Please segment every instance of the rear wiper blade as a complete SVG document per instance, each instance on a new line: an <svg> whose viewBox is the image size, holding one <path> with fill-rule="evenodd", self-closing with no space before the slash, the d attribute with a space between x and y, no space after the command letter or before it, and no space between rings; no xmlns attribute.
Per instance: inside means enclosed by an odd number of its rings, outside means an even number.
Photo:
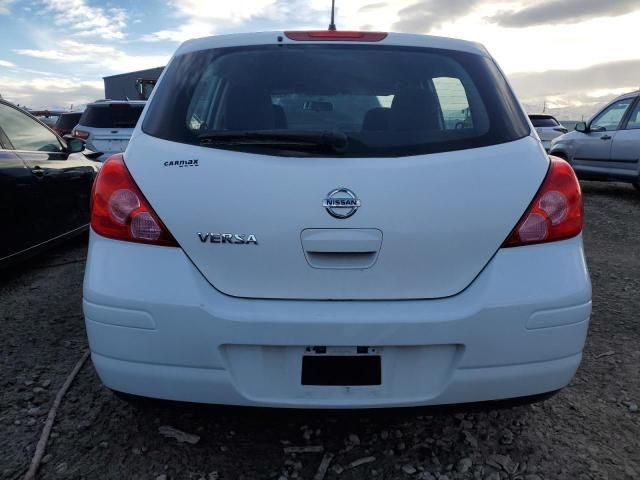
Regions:
<svg viewBox="0 0 640 480"><path fill-rule="evenodd" d="M201 145L248 146L261 146L281 148L324 149L340 152L345 151L348 147L349 142L347 137L343 132L327 131L261 130L253 131L212 131L203 133L198 136Z"/></svg>

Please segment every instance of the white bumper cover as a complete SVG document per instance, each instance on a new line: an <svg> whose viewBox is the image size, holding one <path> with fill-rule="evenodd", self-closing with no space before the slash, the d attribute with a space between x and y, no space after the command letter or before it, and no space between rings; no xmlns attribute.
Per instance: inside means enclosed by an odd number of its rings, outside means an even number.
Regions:
<svg viewBox="0 0 640 480"><path fill-rule="evenodd" d="M551 392L568 384L580 363L591 310L591 288L580 237L548 244L500 250L471 286L454 297L435 300L371 301L309 301L241 299L227 296L212 288L180 249L133 244L106 239L92 232L84 288L84 312L94 366L106 387L123 392L157 398L206 403L305 408L345 408L432 405L505 399ZM305 346L377 346L382 352L382 384L375 387L301 386L301 359Z"/></svg>

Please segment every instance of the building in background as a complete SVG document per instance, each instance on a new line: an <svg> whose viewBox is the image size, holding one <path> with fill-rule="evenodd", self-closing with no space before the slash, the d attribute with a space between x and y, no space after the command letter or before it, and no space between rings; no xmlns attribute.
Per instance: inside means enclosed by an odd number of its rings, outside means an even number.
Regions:
<svg viewBox="0 0 640 480"><path fill-rule="evenodd" d="M105 92L105 98L113 100L147 100L150 94L164 68L164 66L150 69L103 77Z"/></svg>

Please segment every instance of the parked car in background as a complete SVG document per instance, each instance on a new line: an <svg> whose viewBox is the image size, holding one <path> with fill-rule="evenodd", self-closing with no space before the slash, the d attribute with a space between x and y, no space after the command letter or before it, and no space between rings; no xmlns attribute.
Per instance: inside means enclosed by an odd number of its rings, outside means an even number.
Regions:
<svg viewBox="0 0 640 480"><path fill-rule="evenodd" d="M93 190L90 240L82 302L93 362L104 385L121 393L194 402L300 408L357 408L447 404L548 395L568 384L580 364L591 311L591 288L582 245L582 198L576 174L565 161L546 155L501 71L480 44L438 37L377 32L279 31L209 37L183 43L167 66L126 152L109 158L100 171Z"/></svg>
<svg viewBox="0 0 640 480"><path fill-rule="evenodd" d="M53 129L59 136L63 137L72 133L73 129L78 123L81 117L83 112L70 112L61 114L53 127Z"/></svg>
<svg viewBox="0 0 640 480"><path fill-rule="evenodd" d="M146 101L123 101L103 100L88 104L72 134L74 137L84 140L90 150L103 153L99 160L104 160L115 153L123 152L126 148L131 137L132 133L145 105Z"/></svg>
<svg viewBox="0 0 640 480"><path fill-rule="evenodd" d="M54 126L58 118L64 111L60 110L51 110L47 109L43 110L36 110L23 107L19 107L23 110L35 117L50 128Z"/></svg>
<svg viewBox="0 0 640 480"><path fill-rule="evenodd" d="M39 120L50 128L52 128L56 123L59 117L55 116L51 116L53 117L37 117L38 119Z"/></svg>
<svg viewBox="0 0 640 480"><path fill-rule="evenodd" d="M57 121L58 121L59 115L57 114L53 114L49 115L42 115L35 117L50 128L54 127Z"/></svg>
<svg viewBox="0 0 640 480"><path fill-rule="evenodd" d="M548 151L551 145L551 141L555 138L569 132L553 115L539 114L531 114L528 116L540 138L544 148Z"/></svg>
<svg viewBox="0 0 640 480"><path fill-rule="evenodd" d="M2 230L0 237L0 267L5 266L55 243L87 230L89 221L90 194L94 178L101 164L84 155L84 142L77 139L63 140L38 119L8 102L0 100L0 223Z"/></svg>
<svg viewBox="0 0 640 480"><path fill-rule="evenodd" d="M627 182L632 184L640 190L640 92L633 92L616 98L600 110L589 121L577 123L574 131L553 140L550 151L554 155L568 160L580 178L592 180L607 180Z"/></svg>

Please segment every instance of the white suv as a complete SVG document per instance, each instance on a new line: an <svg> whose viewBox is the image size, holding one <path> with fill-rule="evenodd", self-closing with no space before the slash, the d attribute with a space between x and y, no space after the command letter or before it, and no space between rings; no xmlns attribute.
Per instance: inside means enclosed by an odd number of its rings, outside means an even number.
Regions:
<svg viewBox="0 0 640 480"><path fill-rule="evenodd" d="M72 131L72 135L85 141L88 149L103 154L97 159L102 161L114 154L123 152L126 148L146 102L142 101L129 101L102 100L88 104L77 125Z"/></svg>
<svg viewBox="0 0 640 480"><path fill-rule="evenodd" d="M530 114L529 118L539 137L545 150L549 152L552 140L568 132L567 128L562 125L556 118L550 115L540 114Z"/></svg>
<svg viewBox="0 0 640 480"><path fill-rule="evenodd" d="M568 163L547 157L499 68L482 46L464 41L407 34L323 31L319 32L272 32L221 36L188 41L180 47L165 70L125 152L106 161L94 186L91 236L84 287L84 310L93 363L104 384L115 391L142 396L195 402L286 407L346 408L446 404L535 396L556 391L568 384L580 363L591 310L591 289L582 246L582 203L580 187Z"/></svg>

